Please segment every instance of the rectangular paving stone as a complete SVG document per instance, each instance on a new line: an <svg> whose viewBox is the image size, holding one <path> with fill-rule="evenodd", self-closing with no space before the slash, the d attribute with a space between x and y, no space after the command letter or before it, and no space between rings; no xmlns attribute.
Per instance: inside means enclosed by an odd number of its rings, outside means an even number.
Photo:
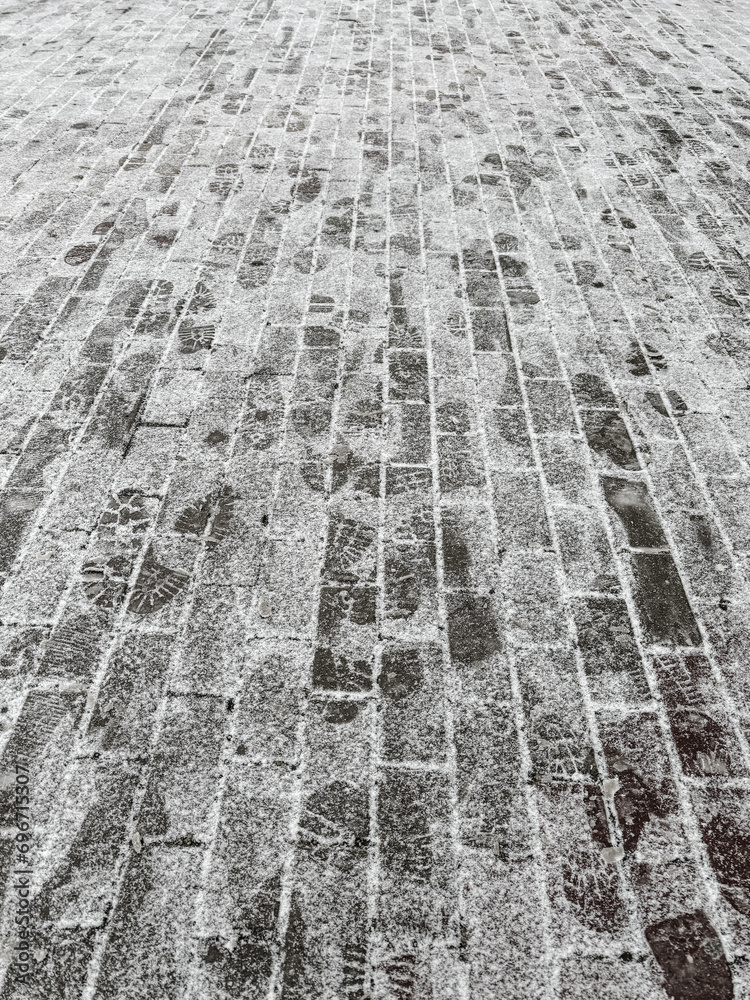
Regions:
<svg viewBox="0 0 750 1000"><path fill-rule="evenodd" d="M750 759L748 455L748 42L746 2L562 7L553 0L514 5L156 3L135 8L56 1L3 11L0 272L0 884L2 997L307 1000L311 997L560 1000L725 1000L748 992L747 776ZM19 898L10 880L18 765L28 766L32 855L29 938L15 922ZM28 976L13 957L30 940Z"/></svg>
<svg viewBox="0 0 750 1000"><path fill-rule="evenodd" d="M637 553L630 558L635 581L634 596L647 642L667 645L698 646L702 642L674 562L669 554Z"/></svg>
<svg viewBox="0 0 750 1000"><path fill-rule="evenodd" d="M146 989L160 991L164 996L176 997L184 990L186 983L186 960L190 944L191 924L190 916L199 884L201 853L196 848L166 847L155 845L130 855L118 904L112 918L112 926L102 958L102 964L97 983L97 995L105 997L113 990L132 989L144 982L144 963L148 954L159 959L147 963L145 974ZM170 914L169 925L164 919Z"/></svg>
<svg viewBox="0 0 750 1000"><path fill-rule="evenodd" d="M153 838L170 842L200 842L206 840L206 829L213 800L227 709L224 701L214 697L174 696L167 699L164 717L150 764L148 782L138 818L138 831L147 843Z"/></svg>

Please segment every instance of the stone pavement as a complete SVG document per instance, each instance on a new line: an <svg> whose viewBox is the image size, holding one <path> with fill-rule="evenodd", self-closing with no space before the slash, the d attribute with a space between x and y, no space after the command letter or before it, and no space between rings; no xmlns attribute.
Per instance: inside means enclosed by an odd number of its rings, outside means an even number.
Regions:
<svg viewBox="0 0 750 1000"><path fill-rule="evenodd" d="M750 994L750 3L739 0L12 0L1 7L0 490L0 843L2 1000L725 1000Z"/></svg>

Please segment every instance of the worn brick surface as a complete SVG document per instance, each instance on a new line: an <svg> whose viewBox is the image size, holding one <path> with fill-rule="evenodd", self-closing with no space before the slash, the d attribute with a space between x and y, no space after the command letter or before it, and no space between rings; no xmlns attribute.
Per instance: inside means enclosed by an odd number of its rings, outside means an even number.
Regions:
<svg viewBox="0 0 750 1000"><path fill-rule="evenodd" d="M20 1000L750 1000L750 7L745 0L132 0L34 0L0 7L0 998ZM17 767L29 768L28 891L17 873Z"/></svg>

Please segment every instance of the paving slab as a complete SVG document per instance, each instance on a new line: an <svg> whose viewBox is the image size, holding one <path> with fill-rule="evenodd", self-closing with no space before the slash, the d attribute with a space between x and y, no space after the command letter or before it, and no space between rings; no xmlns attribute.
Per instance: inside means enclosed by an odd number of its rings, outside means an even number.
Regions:
<svg viewBox="0 0 750 1000"><path fill-rule="evenodd" d="M0 1000L749 1000L750 983L750 4L743 0L37 0L0 9Z"/></svg>

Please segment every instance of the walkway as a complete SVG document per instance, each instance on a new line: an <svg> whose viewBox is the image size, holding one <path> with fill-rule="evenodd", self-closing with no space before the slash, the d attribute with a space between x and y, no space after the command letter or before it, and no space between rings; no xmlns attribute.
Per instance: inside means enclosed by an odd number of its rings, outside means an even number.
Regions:
<svg viewBox="0 0 750 1000"><path fill-rule="evenodd" d="M0 10L0 573L0 858L3 1000L722 1000L750 998L750 7L744 0L13 0Z"/></svg>

